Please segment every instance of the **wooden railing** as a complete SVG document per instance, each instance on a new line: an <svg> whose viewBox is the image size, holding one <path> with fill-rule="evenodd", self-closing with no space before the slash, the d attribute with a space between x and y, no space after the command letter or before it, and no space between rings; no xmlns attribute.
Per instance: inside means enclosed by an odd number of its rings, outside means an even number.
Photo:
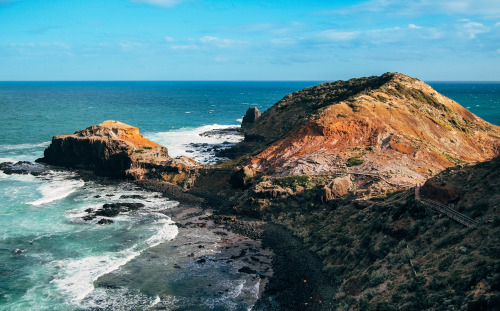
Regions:
<svg viewBox="0 0 500 311"><path fill-rule="evenodd" d="M440 212L450 218L468 227L477 227L479 224L479 222L445 205L429 199L422 198L420 195L420 186L417 185L415 188L415 199L420 202L431 207L432 208Z"/></svg>

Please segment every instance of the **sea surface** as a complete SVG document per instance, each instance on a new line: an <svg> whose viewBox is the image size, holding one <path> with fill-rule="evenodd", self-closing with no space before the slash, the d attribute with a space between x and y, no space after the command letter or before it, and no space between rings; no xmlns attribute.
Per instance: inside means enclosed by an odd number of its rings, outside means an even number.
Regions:
<svg viewBox="0 0 500 311"><path fill-rule="evenodd" d="M160 212L180 204L156 193L144 191L130 183L84 178L71 171L51 170L49 174L41 176L0 174L0 310L140 310L155 306L160 298L131 287L107 291L94 287L94 281L110 273L119 273L124 265L153 247L167 241L179 238L177 228L169 217ZM237 126L248 107L255 106L264 111L288 93L320 83L316 81L296 82L0 82L0 162L33 161L42 156L53 135L73 132L107 120L117 120L138 127L144 136L168 147L171 156L187 155L205 163L215 162L213 155L195 147L218 144L236 142L242 138L232 135L199 135L211 130ZM500 126L500 83L428 82L439 92L455 100L480 117ZM217 298L195 299L200 310L249 310L256 299L255 284L232 278L225 279L219 270L217 279L233 289L230 293ZM124 202L140 202L147 205L135 213L120 214L111 225L98 225L98 219L84 222L85 209L99 209L103 204ZM177 297L171 296L172 310L189 310L176 305ZM194 280L174 284L193 284ZM179 255L172 249L171 258Z"/></svg>

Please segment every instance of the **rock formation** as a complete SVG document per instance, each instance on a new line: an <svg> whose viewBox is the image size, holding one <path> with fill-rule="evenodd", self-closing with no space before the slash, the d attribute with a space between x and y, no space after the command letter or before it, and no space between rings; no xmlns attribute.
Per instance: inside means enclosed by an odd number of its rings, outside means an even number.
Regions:
<svg viewBox="0 0 500 311"><path fill-rule="evenodd" d="M251 169L280 176L307 174L331 174L347 165L352 172L377 174L390 181L397 182L418 183L446 168L464 162L484 161L498 155L500 148L500 127L490 124L476 116L452 100L438 93L422 81L397 73L387 73L380 76L325 83L287 95L259 117L252 127L245 130L245 140L233 149L236 155L262 150L246 163Z"/></svg>
<svg viewBox="0 0 500 311"><path fill-rule="evenodd" d="M145 138L140 134L138 128L116 121L105 121L100 124L78 131L73 134L58 135L53 137L51 144L44 152L44 157L38 160L42 162L75 168L90 169L99 175L133 179L154 178L160 178L180 184L189 179L190 171L200 165L197 162L186 157L172 158L168 155L168 149Z"/></svg>
<svg viewBox="0 0 500 311"><path fill-rule="evenodd" d="M243 129L247 129L248 128L256 122L261 115L260 111L255 107L250 107L247 111L244 117L243 117L241 126Z"/></svg>

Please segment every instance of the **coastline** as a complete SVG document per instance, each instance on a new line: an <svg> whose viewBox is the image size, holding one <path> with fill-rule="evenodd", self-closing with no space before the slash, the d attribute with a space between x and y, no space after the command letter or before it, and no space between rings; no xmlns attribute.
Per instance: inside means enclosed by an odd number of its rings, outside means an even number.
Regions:
<svg viewBox="0 0 500 311"><path fill-rule="evenodd" d="M179 233L176 239L182 238L184 229L202 228L206 230L216 230L227 234L219 249L221 258L240 256L243 262L252 263L252 249L260 248L262 252L273 259L268 262L272 269L263 273L257 272L262 280L259 290L259 298L251 310L334 310L333 298L336 291L334 285L324 278L322 271L323 265L317 255L311 252L299 238L295 237L291 231L281 225L245 216L230 214L230 206L220 206L226 202L223 198L214 195L192 194L184 192L178 187L170 184L151 180L135 182L141 186L153 191L160 192L171 199L177 200L182 203L178 206L168 210L167 214L179 226ZM253 270L257 270L258 266L254 264L249 266Z"/></svg>

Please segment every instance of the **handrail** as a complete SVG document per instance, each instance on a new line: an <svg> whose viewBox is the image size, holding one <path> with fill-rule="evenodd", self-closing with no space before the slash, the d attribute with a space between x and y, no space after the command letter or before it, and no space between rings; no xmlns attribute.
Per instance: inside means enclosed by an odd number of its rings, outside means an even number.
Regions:
<svg viewBox="0 0 500 311"><path fill-rule="evenodd" d="M479 224L479 222L453 209L447 206L432 200L423 198L420 195L420 188L421 188L418 184L415 188L415 199L424 204L429 206L438 211L444 214L450 218L468 227L477 227Z"/></svg>

